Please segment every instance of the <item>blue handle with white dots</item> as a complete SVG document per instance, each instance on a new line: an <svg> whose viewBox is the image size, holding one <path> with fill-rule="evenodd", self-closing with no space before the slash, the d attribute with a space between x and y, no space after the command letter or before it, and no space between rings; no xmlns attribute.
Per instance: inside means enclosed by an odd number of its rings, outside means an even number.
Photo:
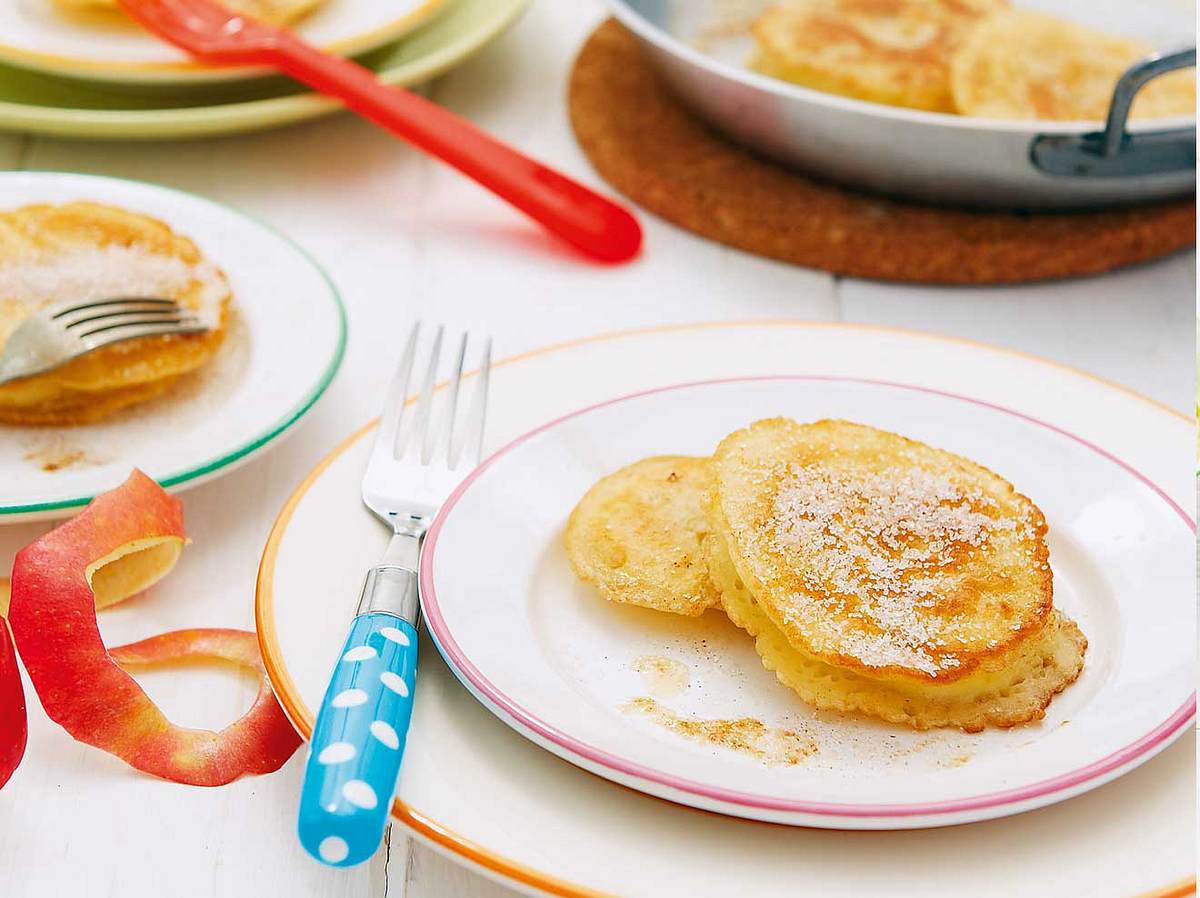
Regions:
<svg viewBox="0 0 1200 898"><path fill-rule="evenodd" d="M312 734L299 811L298 835L308 853L325 864L342 867L355 865L371 857L381 842L399 772L412 710L417 657L417 634L413 625L394 613L370 610L355 617L330 680Z"/></svg>

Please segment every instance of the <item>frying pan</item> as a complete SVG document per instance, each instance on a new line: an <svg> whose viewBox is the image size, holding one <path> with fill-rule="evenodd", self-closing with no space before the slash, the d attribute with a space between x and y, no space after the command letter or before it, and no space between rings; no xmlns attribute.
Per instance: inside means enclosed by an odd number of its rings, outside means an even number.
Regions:
<svg viewBox="0 0 1200 898"><path fill-rule="evenodd" d="M1066 209L1137 203L1183 195L1195 189L1196 116L1126 120L1133 97L1149 80L1175 68L1195 66L1195 4L1176 0L1113 0L1020 2L1118 34L1145 39L1162 50L1132 66L1117 84L1106 122L1017 121L984 119L888 106L815 91L753 72L744 65L751 51L748 36L708 39L705 32L732 15L748 20L768 0L607 0L612 12L634 35L674 91L702 118L745 146L808 173L874 191L932 202L992 208Z"/></svg>

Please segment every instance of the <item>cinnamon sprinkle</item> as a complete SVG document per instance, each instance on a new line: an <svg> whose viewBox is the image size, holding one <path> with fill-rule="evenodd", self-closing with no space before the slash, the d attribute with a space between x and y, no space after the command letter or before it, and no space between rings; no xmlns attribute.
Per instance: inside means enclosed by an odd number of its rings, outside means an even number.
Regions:
<svg viewBox="0 0 1200 898"><path fill-rule="evenodd" d="M749 755L773 766L795 766L818 751L818 745L812 738L795 730L769 727L755 718L723 719L703 719L685 718L664 707L652 698L639 697L626 704L623 710L645 716L679 735Z"/></svg>

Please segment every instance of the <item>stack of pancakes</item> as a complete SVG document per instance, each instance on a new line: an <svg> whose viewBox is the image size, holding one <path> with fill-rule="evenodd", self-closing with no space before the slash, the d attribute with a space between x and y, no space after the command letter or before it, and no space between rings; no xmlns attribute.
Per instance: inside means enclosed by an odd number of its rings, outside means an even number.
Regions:
<svg viewBox="0 0 1200 898"><path fill-rule="evenodd" d="M1051 699L1079 676L1087 643L1079 628L1055 608L1044 517L1035 505L999 476L969 460L875 428L833 419L804 424L781 418L765 420L727 436L710 459L674 456L641 460L600 480L575 507L566 530L566 549L577 575L596 586L607 599L693 616L717 606L753 638L765 666L805 701L821 710L861 713L918 729L948 726L975 733L987 726L1008 727L1041 718Z"/></svg>
<svg viewBox="0 0 1200 898"><path fill-rule="evenodd" d="M90 352L58 368L0 385L0 423L27 425L71 425L97 421L120 409L160 395L183 376L208 362L222 343L227 327L231 292L224 274L188 239L154 218L118 208L89 202L76 202L60 206L34 205L0 213L0 351L20 324L42 306L68 300L82 301L144 296L176 299L211 328L203 333L142 337L121 342Z"/></svg>
<svg viewBox="0 0 1200 898"><path fill-rule="evenodd" d="M1010 8L1009 0L784 0L769 7L752 27L758 53L750 65L766 74L821 91L889 105L997 119L1092 120L1105 118L1117 79L1132 64L1154 51L1144 42L1110 35L1034 11ZM1194 72L1179 71L1154 80L1139 94L1131 112L1136 118L1194 114L1196 100Z"/></svg>

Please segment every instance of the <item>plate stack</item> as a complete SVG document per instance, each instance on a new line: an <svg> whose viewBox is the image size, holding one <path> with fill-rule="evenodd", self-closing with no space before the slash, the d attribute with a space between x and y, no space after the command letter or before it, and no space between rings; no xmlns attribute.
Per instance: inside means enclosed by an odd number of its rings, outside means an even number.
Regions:
<svg viewBox="0 0 1200 898"><path fill-rule="evenodd" d="M49 0L4 5L0 10L0 129L91 139L165 139L245 132L311 119L337 110L339 105L258 67L205 67L145 33L114 9ZM512 24L528 0L376 0L365 3L320 5L294 26L298 34L318 46L357 58L388 84L406 86L423 83L462 61Z"/></svg>
<svg viewBox="0 0 1200 898"><path fill-rule="evenodd" d="M392 814L420 839L527 893L567 896L696 896L720 889L736 895L919 898L932 894L1010 896L1017 859L1024 879L1064 895L1165 898L1192 893L1194 796L1194 618L1191 419L1091 377L1025 356L940 337L859 326L760 321L659 328L599 336L503 360L493 369L485 461L446 502L427 535L421 561L422 655L412 727ZM1076 621L1089 640L1082 674L1035 721L973 734L945 727L920 731L854 715L813 710L764 667L751 640L715 608L693 617L608 601L572 573L563 539L571 509L598 479L649 456L706 456L733 429L774 414L806 421L842 416L967 456L1015 483L1046 515L1055 607ZM328 635L343 626L363 569L383 552L387 536L358 498L373 428L354 433L308 475L281 512L262 557L255 608L260 646L275 692L298 731L308 735L329 674Z"/></svg>

